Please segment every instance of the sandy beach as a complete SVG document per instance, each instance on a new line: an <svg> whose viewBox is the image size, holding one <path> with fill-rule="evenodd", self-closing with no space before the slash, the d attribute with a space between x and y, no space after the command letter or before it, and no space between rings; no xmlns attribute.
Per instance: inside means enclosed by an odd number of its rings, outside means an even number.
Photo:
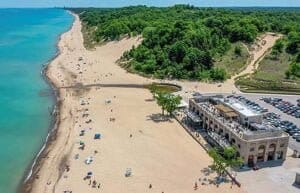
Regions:
<svg viewBox="0 0 300 193"><path fill-rule="evenodd" d="M137 38L125 39L118 42L111 42L97 48L93 51L89 51L84 48L80 22L78 17L74 15L75 19L73 26L69 32L63 34L59 43L60 55L49 64L46 74L56 87L58 91L59 113L55 131L34 170L32 177L24 186L24 192L40 193L72 191L73 193L92 192L126 193L139 192L181 193L196 192L244 192L236 186L231 187L231 183L223 183L218 187L209 182L217 176L213 173L207 176L205 171L212 161L207 154L186 132L175 120L159 121L161 110L152 99L151 93L147 89L137 88L125 88L115 87L116 84L141 84L150 82L152 80L128 73L117 65L116 62L125 50L130 49L133 45L137 45L141 40ZM111 85L106 87L93 86L89 87L79 85L99 84ZM94 134L101 134L101 139L94 139ZM131 177L125 177L126 171L131 171ZM86 179L88 172L92 172L91 178ZM84 163L88 157L91 163Z"/></svg>

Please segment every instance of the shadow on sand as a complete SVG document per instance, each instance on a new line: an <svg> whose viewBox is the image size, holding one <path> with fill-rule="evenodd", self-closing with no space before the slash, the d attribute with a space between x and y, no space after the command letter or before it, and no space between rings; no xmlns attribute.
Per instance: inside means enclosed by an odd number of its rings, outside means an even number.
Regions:
<svg viewBox="0 0 300 193"><path fill-rule="evenodd" d="M232 183L232 182L229 178L225 177L220 177L216 176L216 174L211 168L207 167L201 170L201 173L203 173L205 177L201 178L199 178L200 185L213 185L218 186L222 183Z"/></svg>
<svg viewBox="0 0 300 193"><path fill-rule="evenodd" d="M170 116L159 114L161 113L155 113L157 114L152 114L147 116L147 120L149 120L153 121L157 123L162 122L174 122L172 121Z"/></svg>
<svg viewBox="0 0 300 193"><path fill-rule="evenodd" d="M151 98L147 99L144 100L147 102L152 102L156 100L152 98Z"/></svg>

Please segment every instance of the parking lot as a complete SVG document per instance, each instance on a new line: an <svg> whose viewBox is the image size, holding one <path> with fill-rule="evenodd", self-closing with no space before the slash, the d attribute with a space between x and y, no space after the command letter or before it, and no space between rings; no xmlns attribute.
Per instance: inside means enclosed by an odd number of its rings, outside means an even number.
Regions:
<svg viewBox="0 0 300 193"><path fill-rule="evenodd" d="M300 163L299 158L295 158L293 155L293 150L300 152L300 142L296 142L291 136L289 142L289 147L285 161L279 166L275 161L273 164L267 166L262 169L258 170L247 170L242 172L238 172L237 178L239 182L243 185L243 189L247 192L254 192L259 193L270 192L274 193L278 192L293 193L299 192L299 187L294 186L293 184L295 180L295 174L300 171ZM264 97L276 97L280 98L285 101L287 101L296 106L298 102L297 101L300 97L300 96L278 95L254 94L240 94L234 96L243 96L245 99L242 98L241 102L248 104L252 108L257 111L264 113L273 113L277 114L280 120L272 119L265 118L265 120L271 124L275 123L274 124L283 122L283 126L281 125L279 123L280 128L285 129L283 128L285 121L287 126L300 128L300 119L290 115L280 110L276 107L261 100L260 99ZM181 95L186 103L190 97L195 97L201 93L185 92ZM292 122L295 126L291 126L288 122ZM231 94L222 94L228 96ZM221 94L219 93L213 93L216 94Z"/></svg>
<svg viewBox="0 0 300 193"><path fill-rule="evenodd" d="M255 102L256 103L263 108L269 109L268 110L268 112L272 112L275 113L280 116L280 120L283 121L287 121L291 122L297 126L297 128L300 128L300 119L283 112L277 108L267 103L260 99L264 97L274 97L281 98L282 100L290 102L292 104L297 105L297 99L299 99L300 97L286 95L278 96L271 96L259 94L241 94L241 96L243 96L251 101ZM293 150L298 150L296 151L300 152L300 142L296 142L296 140L291 137L290 138L289 147Z"/></svg>
<svg viewBox="0 0 300 193"><path fill-rule="evenodd" d="M300 128L300 118L297 118L281 111L277 108L259 99L266 97L276 97L295 105L295 107L298 103L297 100L300 99L300 96L290 95L278 95L258 94L236 94L236 96L242 96L251 101L259 105L262 109L266 109L269 111L267 112L272 112L277 114L280 116L280 120L283 121L287 121L291 122L297 126L297 128ZM289 145L290 149L299 151L300 153L300 142L296 142L296 140L291 137L290 136ZM194 92L187 92L183 93L180 93L184 100L188 103L188 99L192 97L193 97ZM227 96L231 94L223 94L223 95ZM221 94L219 93L211 93L214 94Z"/></svg>

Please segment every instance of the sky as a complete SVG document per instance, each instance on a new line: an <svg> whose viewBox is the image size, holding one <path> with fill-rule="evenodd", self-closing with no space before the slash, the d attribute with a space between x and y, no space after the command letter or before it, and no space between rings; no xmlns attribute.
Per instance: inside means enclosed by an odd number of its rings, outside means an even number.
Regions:
<svg viewBox="0 0 300 193"><path fill-rule="evenodd" d="M272 6L295 7L300 7L300 0L0 0L0 7L4 8L11 7L52 7L56 6L63 7L63 6L70 7L119 7L131 5L137 5L160 6L168 6L176 4L190 4L198 6L211 7L232 7L232 6L236 7L243 6L241 7L248 6Z"/></svg>

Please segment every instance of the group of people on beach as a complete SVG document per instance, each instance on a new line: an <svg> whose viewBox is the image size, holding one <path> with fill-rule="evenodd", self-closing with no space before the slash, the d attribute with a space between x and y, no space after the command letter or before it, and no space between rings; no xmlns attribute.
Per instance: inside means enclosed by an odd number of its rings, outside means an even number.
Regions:
<svg viewBox="0 0 300 193"><path fill-rule="evenodd" d="M88 185L92 187L92 188L96 188L100 189L101 187L101 183L97 183L97 181L95 180L92 181L90 178L89 181ZM83 179L86 180L86 177Z"/></svg>

